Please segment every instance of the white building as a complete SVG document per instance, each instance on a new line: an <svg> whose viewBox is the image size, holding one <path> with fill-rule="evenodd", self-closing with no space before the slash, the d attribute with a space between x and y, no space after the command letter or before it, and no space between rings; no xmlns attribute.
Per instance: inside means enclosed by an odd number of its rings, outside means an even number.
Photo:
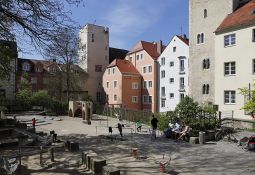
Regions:
<svg viewBox="0 0 255 175"><path fill-rule="evenodd" d="M109 30L107 27L99 26L91 24L87 24L84 28L80 30L79 35L79 66L87 72L89 77L86 83L86 87L89 95L92 97L93 101L100 103L104 102L103 101L103 96L102 77L105 70L109 63Z"/></svg>
<svg viewBox="0 0 255 175"><path fill-rule="evenodd" d="M159 102L159 112L173 111L178 103L179 103L181 99L188 95L189 88L188 84L188 72L189 74L188 68L189 46L189 41L184 34L184 36L179 36L175 35L172 39L166 48L163 52L159 57L157 61L158 61L158 75L159 87L158 91L159 95L158 94Z"/></svg>
<svg viewBox="0 0 255 175"><path fill-rule="evenodd" d="M234 117L244 119L251 119L251 115L246 115L245 111L242 108L247 98L240 94L239 88L248 88L249 84L253 85L255 78L255 0L252 0L244 6L239 9L226 17L219 26L216 31L215 42L215 103L219 105L219 110L224 112L233 111Z"/></svg>

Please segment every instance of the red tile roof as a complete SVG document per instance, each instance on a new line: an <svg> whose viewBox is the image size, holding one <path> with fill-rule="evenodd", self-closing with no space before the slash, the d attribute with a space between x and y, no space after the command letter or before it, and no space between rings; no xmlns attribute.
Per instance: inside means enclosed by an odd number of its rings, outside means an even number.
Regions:
<svg viewBox="0 0 255 175"><path fill-rule="evenodd" d="M145 50L153 59L157 59L160 55L161 53L158 53L157 48L157 43L153 42L139 41L141 42L138 42L134 48L127 54L129 54L143 50ZM163 50L167 47L163 45L162 45L162 51L163 53Z"/></svg>
<svg viewBox="0 0 255 175"><path fill-rule="evenodd" d="M121 73L126 73L139 74L138 70L137 70L131 62L127 60L115 59L115 61L114 59L110 65L109 64L107 68L113 67L115 66L119 68L117 69L119 69Z"/></svg>
<svg viewBox="0 0 255 175"><path fill-rule="evenodd" d="M186 36L182 36L176 35L178 38L186 44L189 45L189 40L190 39L186 38Z"/></svg>
<svg viewBox="0 0 255 175"><path fill-rule="evenodd" d="M255 24L255 0L251 0L251 1L231 14L230 14L227 16L216 30L215 32L217 33L219 32L223 32L227 30L230 30L234 28L239 27L243 25Z"/></svg>

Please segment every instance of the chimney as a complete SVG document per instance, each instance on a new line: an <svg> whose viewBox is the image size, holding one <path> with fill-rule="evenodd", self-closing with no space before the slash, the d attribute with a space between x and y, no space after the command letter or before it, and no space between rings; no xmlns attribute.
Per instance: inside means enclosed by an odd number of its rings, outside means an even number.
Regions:
<svg viewBox="0 0 255 175"><path fill-rule="evenodd" d="M162 52L162 41L161 39L158 43L157 41L157 51L160 55Z"/></svg>
<svg viewBox="0 0 255 175"><path fill-rule="evenodd" d="M187 38L186 34L182 34L181 36L183 39L187 39Z"/></svg>

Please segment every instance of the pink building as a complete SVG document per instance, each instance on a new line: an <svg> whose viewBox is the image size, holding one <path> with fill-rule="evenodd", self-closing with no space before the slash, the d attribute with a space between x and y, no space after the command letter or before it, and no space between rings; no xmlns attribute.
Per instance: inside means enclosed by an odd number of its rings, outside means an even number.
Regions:
<svg viewBox="0 0 255 175"><path fill-rule="evenodd" d="M141 98L141 79L142 79L140 74L131 62L127 60L115 59L106 69L106 70L103 75L103 87L106 94L106 99L108 104L110 105L114 105L114 107L125 107L130 109L141 110L141 103L142 105Z"/></svg>
<svg viewBox="0 0 255 175"><path fill-rule="evenodd" d="M141 75L142 75L142 90L141 94L142 108L144 110L148 110L153 112L157 112L157 104L158 106L157 97L157 91L158 87L157 82L157 59L166 47L162 45L162 41L155 43L157 42L153 42L139 41L131 51L127 54L125 59L130 61Z"/></svg>

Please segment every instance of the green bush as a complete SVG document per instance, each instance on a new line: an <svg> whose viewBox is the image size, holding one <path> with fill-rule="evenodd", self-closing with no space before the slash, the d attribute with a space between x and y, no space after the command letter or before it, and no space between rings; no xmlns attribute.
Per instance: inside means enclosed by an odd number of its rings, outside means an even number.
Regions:
<svg viewBox="0 0 255 175"><path fill-rule="evenodd" d="M169 117L165 115L161 114L162 115L158 115L157 120L158 118L159 123L158 121L158 126L159 130L164 131L164 129L168 128L169 121Z"/></svg>
<svg viewBox="0 0 255 175"><path fill-rule="evenodd" d="M32 96L31 103L34 106L41 106L45 108L49 108L52 104L53 100L52 99L48 94L47 91L43 90L41 90L37 92Z"/></svg>
<svg viewBox="0 0 255 175"><path fill-rule="evenodd" d="M66 115L68 112L68 103L66 102L62 102L55 99L54 100L53 98L52 103L50 107L51 112L55 113L57 115Z"/></svg>

